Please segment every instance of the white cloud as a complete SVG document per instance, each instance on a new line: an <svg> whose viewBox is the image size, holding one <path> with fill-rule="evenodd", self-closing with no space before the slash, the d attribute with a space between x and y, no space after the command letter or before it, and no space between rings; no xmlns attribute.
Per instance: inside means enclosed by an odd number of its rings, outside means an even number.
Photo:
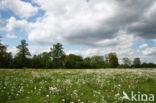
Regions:
<svg viewBox="0 0 156 103"><path fill-rule="evenodd" d="M139 46L140 49L144 49L148 47L148 44L143 44Z"/></svg>
<svg viewBox="0 0 156 103"><path fill-rule="evenodd" d="M30 50L31 55L39 54L43 52L49 52L51 47L49 46L42 46L30 45L29 47L28 45L29 52Z"/></svg>
<svg viewBox="0 0 156 103"><path fill-rule="evenodd" d="M16 39L18 37L16 35L12 34L6 34L6 37L10 39Z"/></svg>
<svg viewBox="0 0 156 103"><path fill-rule="evenodd" d="M96 42L98 43L96 43L99 47L99 45L102 46L111 46L118 45L118 43L119 43L117 38L113 38L115 39L108 39Z"/></svg>
<svg viewBox="0 0 156 103"><path fill-rule="evenodd" d="M155 55L156 57L156 47L151 47L153 48L148 48L143 51L143 54L148 56L152 55L150 56L153 56Z"/></svg>
<svg viewBox="0 0 156 103"><path fill-rule="evenodd" d="M16 47L11 47L7 49L7 51L12 53L13 56L15 56L18 51Z"/></svg>
<svg viewBox="0 0 156 103"><path fill-rule="evenodd" d="M15 17L11 17L7 20L6 31L9 32L13 32L15 28L20 28L20 30L23 30L28 28L28 22L25 20L16 20L16 18Z"/></svg>
<svg viewBox="0 0 156 103"><path fill-rule="evenodd" d="M31 3L25 2L21 0L1 0L0 3L0 9L4 10L7 9L11 10L12 12L21 18L28 18L35 15L38 11L38 8L31 5Z"/></svg>
<svg viewBox="0 0 156 103"><path fill-rule="evenodd" d="M144 55L149 55L147 56L152 55L156 55L156 48L154 47L150 48L148 48L145 50L143 52Z"/></svg>
<svg viewBox="0 0 156 103"><path fill-rule="evenodd" d="M58 40L65 40L67 37L77 35L78 32L87 29L94 30L98 27L101 26L101 22L108 19L108 18L113 16L116 9L115 10L116 7L114 3L112 3L112 0L108 2L104 1L105 2L99 1L95 2L95 1L88 3L83 0L77 0L79 1L71 0L51 0L53 1L45 0L34 0L34 2L38 4L40 7L40 9L42 9L46 11L45 15L43 17L39 18L36 22L31 24L31 25L33 29L28 33L28 36L29 40L37 42L44 42Z"/></svg>

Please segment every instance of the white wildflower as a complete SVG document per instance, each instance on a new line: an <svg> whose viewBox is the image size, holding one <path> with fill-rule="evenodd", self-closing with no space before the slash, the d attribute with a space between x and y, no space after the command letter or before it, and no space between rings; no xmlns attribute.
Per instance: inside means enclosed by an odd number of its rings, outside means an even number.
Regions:
<svg viewBox="0 0 156 103"><path fill-rule="evenodd" d="M49 98L49 95L46 95L47 98Z"/></svg>
<svg viewBox="0 0 156 103"><path fill-rule="evenodd" d="M49 87L49 90L52 91L57 91L59 90L55 87Z"/></svg>
<svg viewBox="0 0 156 103"><path fill-rule="evenodd" d="M118 97L120 94L120 93L118 93L114 95L116 96L114 97Z"/></svg>
<svg viewBox="0 0 156 103"><path fill-rule="evenodd" d="M62 99L63 102L65 102L65 99Z"/></svg>

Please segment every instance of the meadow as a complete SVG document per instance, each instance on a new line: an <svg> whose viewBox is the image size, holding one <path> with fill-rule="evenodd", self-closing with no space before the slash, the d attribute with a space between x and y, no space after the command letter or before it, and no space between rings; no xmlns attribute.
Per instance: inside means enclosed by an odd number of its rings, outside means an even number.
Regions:
<svg viewBox="0 0 156 103"><path fill-rule="evenodd" d="M77 70L71 69L34 69L17 69L19 70L11 69L2 69L0 72L0 103L120 103L123 96L123 90L130 96L132 90L134 93L155 94L156 96L156 69L89 69L75 69ZM136 103L135 101L124 100L123 103ZM149 103L155 103L154 101ZM141 103L143 102L137 102L137 103ZM144 102L142 103L148 103Z"/></svg>

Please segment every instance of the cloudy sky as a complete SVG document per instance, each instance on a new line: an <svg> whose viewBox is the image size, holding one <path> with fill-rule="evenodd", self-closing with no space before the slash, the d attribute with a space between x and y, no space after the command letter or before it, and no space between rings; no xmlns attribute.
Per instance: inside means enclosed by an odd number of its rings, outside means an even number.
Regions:
<svg viewBox="0 0 156 103"><path fill-rule="evenodd" d="M8 46L8 50L14 54L17 52L16 46L20 43L20 40L25 39L29 44L29 49L32 54L36 54L40 53L44 51L49 51L49 49L54 43L59 42L63 44L66 54L73 53L84 56L101 55L106 54L110 52L116 52L120 59L125 56L132 59L135 57L140 57L142 61L146 61L147 62L151 61L156 63L156 0L0 0L0 34L3 38L2 37L2 42Z"/></svg>

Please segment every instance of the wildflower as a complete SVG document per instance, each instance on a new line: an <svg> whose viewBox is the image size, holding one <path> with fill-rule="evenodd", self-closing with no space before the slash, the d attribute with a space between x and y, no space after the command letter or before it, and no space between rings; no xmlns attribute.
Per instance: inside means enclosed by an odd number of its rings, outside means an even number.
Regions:
<svg viewBox="0 0 156 103"><path fill-rule="evenodd" d="M65 99L62 99L63 102L65 102Z"/></svg>
<svg viewBox="0 0 156 103"><path fill-rule="evenodd" d="M52 91L57 91L59 90L55 87L49 87L49 90Z"/></svg>
<svg viewBox="0 0 156 103"><path fill-rule="evenodd" d="M120 93L118 93L114 95L116 96L114 97L118 97L120 94Z"/></svg>
<svg viewBox="0 0 156 103"><path fill-rule="evenodd" d="M49 98L49 95L46 95L47 98Z"/></svg>

